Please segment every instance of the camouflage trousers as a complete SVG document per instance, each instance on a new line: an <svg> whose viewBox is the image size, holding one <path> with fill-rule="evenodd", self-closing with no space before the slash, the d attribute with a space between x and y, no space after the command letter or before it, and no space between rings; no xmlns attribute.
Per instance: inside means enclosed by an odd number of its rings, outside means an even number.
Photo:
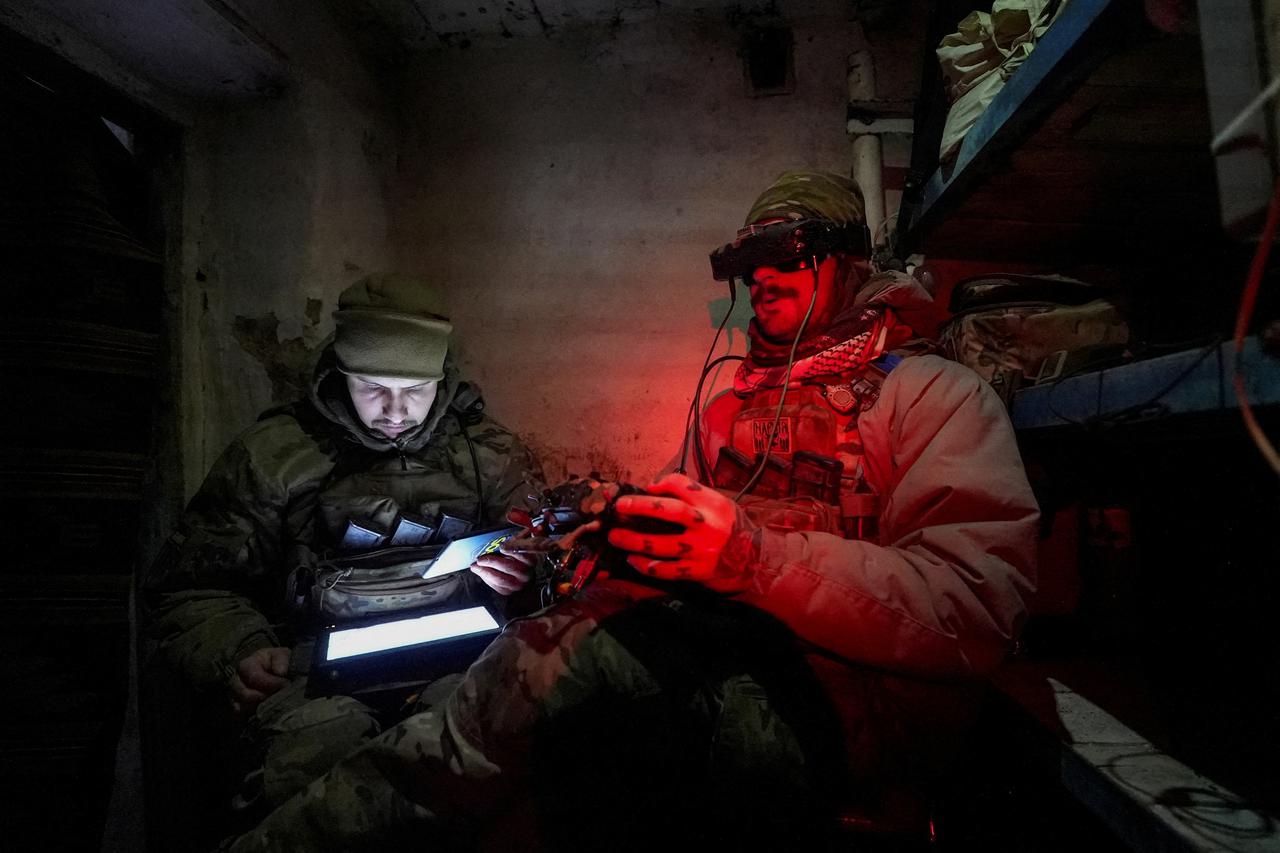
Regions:
<svg viewBox="0 0 1280 853"><path fill-rule="evenodd" d="M605 581L539 614L511 622L444 700L422 709L345 757L230 846L234 850L359 850L412 841L417 849L634 849L675 840L731 841L758 850L813 824L828 774L841 772L831 757L838 754L839 725L786 630L759 612L715 597L675 598L623 581Z"/></svg>
<svg viewBox="0 0 1280 853"><path fill-rule="evenodd" d="M305 695L306 677L292 679L285 688L270 696L260 705L246 735L261 754L261 770L249 774L244 795L251 796L259 786L268 805L273 808L288 799L325 772L350 751L380 733L381 727L373 710L350 696L336 696L308 699Z"/></svg>
<svg viewBox="0 0 1280 853"><path fill-rule="evenodd" d="M308 678L300 675L260 704L242 736L249 759L250 768L240 794L246 800L260 795L268 809L274 809L328 771L343 757L381 733L384 721L392 715L387 707L374 708L358 697L343 695L312 697L307 695ZM413 701L415 710L424 710L443 700L461 680L462 673L440 677L413 692L406 685L402 696Z"/></svg>

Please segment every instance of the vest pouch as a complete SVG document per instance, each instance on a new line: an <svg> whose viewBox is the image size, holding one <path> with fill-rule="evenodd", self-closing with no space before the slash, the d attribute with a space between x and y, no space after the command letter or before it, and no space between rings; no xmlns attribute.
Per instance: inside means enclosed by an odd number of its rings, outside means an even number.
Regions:
<svg viewBox="0 0 1280 853"><path fill-rule="evenodd" d="M400 507L396 501L388 496L376 495L343 496L336 500L328 495L322 495L317 510L319 518L327 532L326 545L351 553L366 551L386 545L389 532L394 530L400 513Z"/></svg>
<svg viewBox="0 0 1280 853"><path fill-rule="evenodd" d="M805 451L797 451L789 464L771 454L750 494L765 499L782 499L794 497L808 497L827 504L838 504L840 499L843 462L836 458ZM721 447L711 480L717 488L736 493L742 490L751 480L760 464L759 458L753 461L735 447Z"/></svg>
<svg viewBox="0 0 1280 853"><path fill-rule="evenodd" d="M464 572L456 572L428 580L422 577L442 548L431 547L394 547L320 562L316 567L309 597L312 611L322 621L337 622L439 605L463 594L466 588Z"/></svg>
<svg viewBox="0 0 1280 853"><path fill-rule="evenodd" d="M854 490L842 492L840 499L840 507L843 518L843 532L846 538L871 541L876 541L878 534L878 522L881 506L879 496L869 490L861 491L856 488Z"/></svg>
<svg viewBox="0 0 1280 853"><path fill-rule="evenodd" d="M795 451L799 449L833 456L838 440L835 414L816 388L806 387L789 391L782 413L778 415L777 405L781 392L775 388L752 396L750 406L740 411L731 424L727 444L748 456L756 459L766 451L788 462Z"/></svg>
<svg viewBox="0 0 1280 853"><path fill-rule="evenodd" d="M725 446L720 449L714 468L712 477L715 486L721 489L735 493L746 487L752 477L752 465L750 457L741 451L731 446Z"/></svg>
<svg viewBox="0 0 1280 853"><path fill-rule="evenodd" d="M790 496L809 496L828 504L835 504L840 501L841 483L843 468L843 462L836 458L806 451L797 451L793 457L790 488Z"/></svg>
<svg viewBox="0 0 1280 853"><path fill-rule="evenodd" d="M465 475L456 474L451 467L437 468L441 461L426 453L422 459L412 455L405 458L404 466L394 454L384 454L371 461L358 454L337 470L318 495L316 507L317 518L325 531L324 546L338 548L352 523L387 536L376 544L342 550L354 552L421 543L410 541L394 541L399 519L407 518L434 531L429 541L443 543L464 534L471 528L476 504L475 491L469 464Z"/></svg>
<svg viewBox="0 0 1280 853"><path fill-rule="evenodd" d="M766 498L748 494L738 502L746 516L759 526L782 532L823 532L841 535L840 509L811 497L803 496L788 498Z"/></svg>

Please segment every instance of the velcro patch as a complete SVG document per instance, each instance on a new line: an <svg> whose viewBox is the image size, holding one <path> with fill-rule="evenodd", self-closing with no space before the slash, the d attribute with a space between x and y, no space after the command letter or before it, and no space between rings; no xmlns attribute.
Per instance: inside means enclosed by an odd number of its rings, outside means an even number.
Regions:
<svg viewBox="0 0 1280 853"><path fill-rule="evenodd" d="M770 448L769 434L774 422L774 418L758 418L752 420L752 427L753 445L756 453L763 453L769 450L777 453L788 454L792 452L791 440L792 430L790 417L778 418L777 431Z"/></svg>

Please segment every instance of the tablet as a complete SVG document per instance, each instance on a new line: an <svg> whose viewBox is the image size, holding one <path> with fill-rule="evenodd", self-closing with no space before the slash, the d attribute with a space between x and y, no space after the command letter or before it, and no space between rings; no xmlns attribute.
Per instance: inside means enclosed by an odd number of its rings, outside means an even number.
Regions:
<svg viewBox="0 0 1280 853"><path fill-rule="evenodd" d="M385 621L354 627L335 628L329 631L322 661L328 663L358 656L390 652L416 646L486 633L497 633L500 625L484 607L477 606L460 610L440 612Z"/></svg>
<svg viewBox="0 0 1280 853"><path fill-rule="evenodd" d="M356 692L390 682L433 679L447 673L465 669L501 631L501 625L485 607L476 606L453 610L424 613L420 611L365 622L326 627L318 634L308 687L309 696Z"/></svg>
<svg viewBox="0 0 1280 853"><path fill-rule="evenodd" d="M522 528L515 526L507 526L461 537L450 542L423 574L423 579L430 579L466 569L480 556L497 551L503 542L520 532Z"/></svg>

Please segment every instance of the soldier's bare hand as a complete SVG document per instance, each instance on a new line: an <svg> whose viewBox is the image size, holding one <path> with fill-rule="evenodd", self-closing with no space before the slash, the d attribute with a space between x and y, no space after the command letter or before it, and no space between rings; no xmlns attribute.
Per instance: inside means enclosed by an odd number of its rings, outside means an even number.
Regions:
<svg viewBox="0 0 1280 853"><path fill-rule="evenodd" d="M500 595L510 595L518 591L526 585L530 579L531 569L536 560L536 556L528 553L506 553L500 548L498 552L484 555L478 558L470 568L484 583Z"/></svg>
<svg viewBox="0 0 1280 853"><path fill-rule="evenodd" d="M233 710L239 714L250 714L264 699L283 688L288 682L287 675L291 657L291 650L282 646L259 649L240 660L228 684Z"/></svg>
<svg viewBox="0 0 1280 853"><path fill-rule="evenodd" d="M620 497L614 506L621 523L609 532L608 541L615 547L632 553L627 561L640 572L664 580L687 580L700 583L720 592L735 592L747 588L754 566L749 550L739 546L753 541L755 529L729 498L682 475L670 474L648 487L647 494ZM628 520L636 521L639 528L645 520L665 523L678 532L654 533L628 528Z"/></svg>

